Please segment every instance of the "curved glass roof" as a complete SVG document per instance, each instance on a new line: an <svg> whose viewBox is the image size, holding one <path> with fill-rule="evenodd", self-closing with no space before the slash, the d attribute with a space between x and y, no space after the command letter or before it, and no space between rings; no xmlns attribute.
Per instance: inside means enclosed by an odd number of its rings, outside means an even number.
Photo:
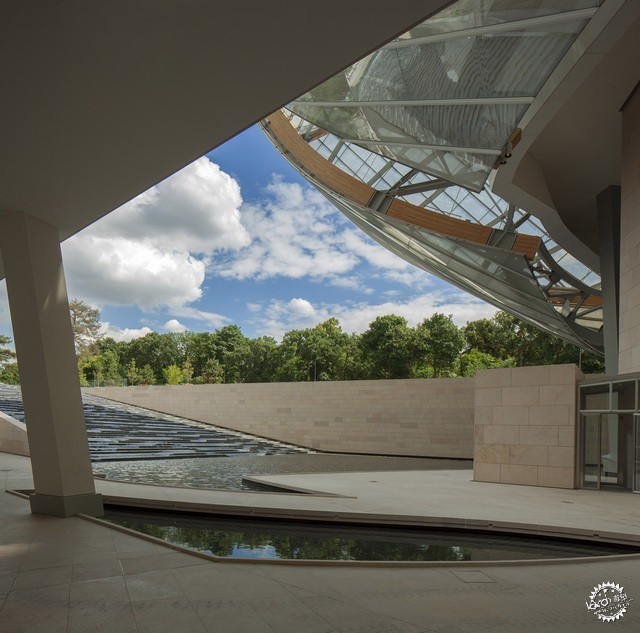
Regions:
<svg viewBox="0 0 640 633"><path fill-rule="evenodd" d="M496 162L507 149L521 118L557 65L603 0L459 0L382 48L344 70L289 105L295 114L346 141L425 173L480 193Z"/></svg>
<svg viewBox="0 0 640 633"><path fill-rule="evenodd" d="M600 277L560 247L536 218L496 196L485 183L493 168L504 162L519 139L519 121L603 0L460 0L312 90L263 122L263 128L288 161L359 227L384 246L410 262L535 325L583 347L599 352L603 349Z"/></svg>
<svg viewBox="0 0 640 633"><path fill-rule="evenodd" d="M486 301L573 343L597 352L602 352L602 315L598 275L576 260L553 241L537 219L507 203L487 189L477 193L375 153L328 132L288 110L284 110L266 118L262 125L269 138L295 168L361 229L381 244L411 263L440 277Z"/></svg>

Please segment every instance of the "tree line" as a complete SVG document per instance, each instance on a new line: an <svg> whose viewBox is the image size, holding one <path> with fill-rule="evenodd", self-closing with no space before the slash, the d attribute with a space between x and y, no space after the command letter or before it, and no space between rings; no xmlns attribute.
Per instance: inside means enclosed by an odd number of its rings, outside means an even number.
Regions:
<svg viewBox="0 0 640 633"><path fill-rule="evenodd" d="M332 318L311 328L290 330L279 343L269 335L255 338L246 337L237 325L227 325L213 332L151 333L127 342L118 342L111 338L101 336L100 312L74 299L71 306L80 380L83 385L121 385L236 383L458 377L474 376L478 370L487 368L568 363L579 364L586 373L604 372L604 364L601 358L540 330L505 312L499 312L492 318L473 321L462 327L457 327L450 316L436 313L411 328L404 317L394 315L377 316L362 334L350 334L343 331L338 319ZM5 352L0 381L16 384L20 381L17 366Z"/></svg>

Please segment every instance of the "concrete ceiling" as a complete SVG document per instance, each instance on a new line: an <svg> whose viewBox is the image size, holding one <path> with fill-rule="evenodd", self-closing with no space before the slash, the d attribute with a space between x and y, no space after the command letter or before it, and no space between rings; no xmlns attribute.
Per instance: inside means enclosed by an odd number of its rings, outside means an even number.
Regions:
<svg viewBox="0 0 640 633"><path fill-rule="evenodd" d="M599 271L596 196L610 185L620 185L621 125L620 109L640 78L640 1L606 2L584 33L592 40L587 47L579 40L565 61L573 66L554 90L543 90L543 102L523 126L523 141L515 148L513 158L498 170L494 184L497 193L541 218L552 237L585 264Z"/></svg>
<svg viewBox="0 0 640 633"><path fill-rule="evenodd" d="M73 234L421 20L448 3L448 0L405 0L397 4L384 0L325 1L215 2L208 0L142 0L15 2L0 2L0 213L27 212L60 229L61 239Z"/></svg>

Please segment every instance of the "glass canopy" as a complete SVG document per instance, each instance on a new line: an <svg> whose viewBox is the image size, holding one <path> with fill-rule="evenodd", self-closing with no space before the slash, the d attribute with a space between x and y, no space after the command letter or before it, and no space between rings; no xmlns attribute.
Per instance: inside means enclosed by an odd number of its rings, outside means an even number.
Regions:
<svg viewBox="0 0 640 633"><path fill-rule="evenodd" d="M480 298L572 343L597 352L602 352L602 314L599 275L576 260L552 240L537 219L507 203L487 189L477 193L378 154L328 132L287 109L270 116L261 124L267 135L288 161L354 223L374 239L409 262L442 278Z"/></svg>
<svg viewBox="0 0 640 633"><path fill-rule="evenodd" d="M477 192L481 191L495 163L506 150L520 120L542 87L603 0L459 0L382 48L344 70L289 105L291 112L346 141L413 168Z"/></svg>
<svg viewBox="0 0 640 633"><path fill-rule="evenodd" d="M460 0L325 82L263 121L264 130L286 159L364 232L406 260L539 327L587 349L603 352L600 277L556 244L537 219L496 196L485 184L491 171L507 157L520 136L520 120L603 0Z"/></svg>

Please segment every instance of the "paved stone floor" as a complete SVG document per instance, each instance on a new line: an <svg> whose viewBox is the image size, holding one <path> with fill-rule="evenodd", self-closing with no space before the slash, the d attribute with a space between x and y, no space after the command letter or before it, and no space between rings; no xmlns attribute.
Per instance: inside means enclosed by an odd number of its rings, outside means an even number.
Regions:
<svg viewBox="0 0 640 633"><path fill-rule="evenodd" d="M0 492L0 631L10 633L111 632L330 633L513 631L600 631L610 626L615 630L640 630L640 559L542 564L406 568L215 563L184 554L79 518L61 519L32 515L25 500ZM582 514L572 508L574 520L589 515L606 524L608 511L619 502L628 510L640 504L638 495L605 495L620 501L606 502L578 491L543 490L539 495L518 494L531 515L537 502L539 515L545 516L547 502L567 500L554 494L568 495L574 506L584 506ZM633 601L624 617L608 626L586 610L585 601L595 585L608 580L622 584ZM507 517L509 494L500 496L500 490L517 487L467 483L476 491L462 512L470 516L481 511ZM5 488L28 487L30 480L28 460L0 453L0 468ZM439 488L433 502L447 497L451 508L464 503L457 497L465 485L453 475L447 492L444 477L430 482ZM366 492L365 481L340 484L325 474L293 477L317 477L314 485L324 484L356 492L358 484ZM640 530L637 519L618 519L617 529ZM241 492L219 494L240 496L247 503L261 495ZM368 483L388 474L374 473ZM314 499L323 504L332 498L318 497ZM421 473L422 477L434 477L439 473ZM511 517L520 511L511 506Z"/></svg>

